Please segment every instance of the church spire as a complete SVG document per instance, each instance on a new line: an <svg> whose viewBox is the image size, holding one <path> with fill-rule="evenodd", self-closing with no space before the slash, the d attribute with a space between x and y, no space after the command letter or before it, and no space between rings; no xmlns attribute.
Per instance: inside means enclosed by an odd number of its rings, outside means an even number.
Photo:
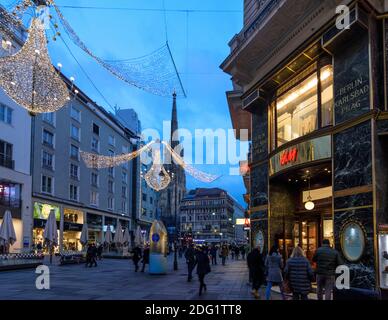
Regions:
<svg viewBox="0 0 388 320"><path fill-rule="evenodd" d="M174 90L173 97L172 113L171 118L171 127L170 140L170 144L173 149L178 145L179 141L174 140L174 132L177 136L178 124L177 113L176 94Z"/></svg>

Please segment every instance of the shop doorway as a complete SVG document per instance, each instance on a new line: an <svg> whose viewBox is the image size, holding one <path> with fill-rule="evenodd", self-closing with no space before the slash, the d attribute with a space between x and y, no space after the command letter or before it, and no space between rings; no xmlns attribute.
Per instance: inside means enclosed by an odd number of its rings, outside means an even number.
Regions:
<svg viewBox="0 0 388 320"><path fill-rule="evenodd" d="M307 258L311 261L316 251L322 244L323 239L329 239L333 245L334 239L333 234L332 201L331 163L327 162L319 165L295 169L275 177L270 180L270 201L271 205L270 228L271 243L278 245L282 254L284 259L288 259L296 246L301 246ZM313 208L306 207L306 203L310 197L314 204Z"/></svg>

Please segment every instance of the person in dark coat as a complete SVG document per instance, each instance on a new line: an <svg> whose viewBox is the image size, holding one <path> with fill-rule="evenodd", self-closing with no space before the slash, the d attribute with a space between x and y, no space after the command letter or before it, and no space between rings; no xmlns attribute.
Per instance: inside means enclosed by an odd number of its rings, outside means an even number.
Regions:
<svg viewBox="0 0 388 320"><path fill-rule="evenodd" d="M141 258L142 254L141 255L141 250L139 246L137 246L131 251L132 255L133 253L132 258L135 268L135 272L137 272L139 267L138 264Z"/></svg>
<svg viewBox="0 0 388 320"><path fill-rule="evenodd" d="M294 248L290 259L288 259L284 272L285 272L285 276L289 281L291 290L293 294L293 300L308 300L308 295L311 289L311 284L313 277L313 272L310 263L304 255L303 249L298 246Z"/></svg>
<svg viewBox="0 0 388 320"><path fill-rule="evenodd" d="M146 264L149 264L149 260L150 250L149 246L147 245L143 251L142 264L143 262L143 264L141 272L144 272Z"/></svg>
<svg viewBox="0 0 388 320"><path fill-rule="evenodd" d="M211 259L212 263L212 265L217 265L217 251L218 251L217 247L213 244L210 250Z"/></svg>
<svg viewBox="0 0 388 320"><path fill-rule="evenodd" d="M334 249L330 247L330 242L328 239L324 239L322 243L322 247L318 248L314 255L312 260L317 264L316 272L317 276L317 292L318 300L323 300L323 289L325 292L325 300L332 300L332 293L335 282L336 268L343 263L341 258L339 252Z"/></svg>
<svg viewBox="0 0 388 320"><path fill-rule="evenodd" d="M236 260L240 260L239 259L240 250L238 246L236 246L235 249L235 256Z"/></svg>
<svg viewBox="0 0 388 320"><path fill-rule="evenodd" d="M246 252L245 246L241 246L240 252L241 250L242 259L245 260L245 256Z"/></svg>
<svg viewBox="0 0 388 320"><path fill-rule="evenodd" d="M272 286L276 285L279 286L283 301L285 298L283 287L283 275L282 277L283 261L281 254L280 256L279 250L277 246L273 246L270 251L266 258L265 263L267 274L266 300L270 300L271 296L271 292Z"/></svg>
<svg viewBox="0 0 388 320"><path fill-rule="evenodd" d="M199 296L201 296L203 288L206 292L207 291L207 287L204 281L205 279L206 274L210 273L211 269L210 268L209 258L207 254L204 251L202 247L199 247L196 254L197 266L197 272L200 283L199 292Z"/></svg>
<svg viewBox="0 0 388 320"><path fill-rule="evenodd" d="M192 244L190 244L189 248L186 250L185 255L187 265L188 269L188 276L187 280L189 283L192 279L192 271L194 270L196 263L196 254L194 248Z"/></svg>
<svg viewBox="0 0 388 320"><path fill-rule="evenodd" d="M260 298L259 294L259 290L262 285L264 282L264 261L260 246L258 246L258 247L254 249L248 254L247 258L247 262L249 270L250 277L252 280L252 293L256 299Z"/></svg>
<svg viewBox="0 0 388 320"><path fill-rule="evenodd" d="M86 255L86 260L85 267L91 266L92 252L92 247L90 243L87 248Z"/></svg>
<svg viewBox="0 0 388 320"><path fill-rule="evenodd" d="M97 254L98 260L102 260L103 245L101 243L97 248Z"/></svg>
<svg viewBox="0 0 388 320"><path fill-rule="evenodd" d="M90 267L94 265L94 267L97 267L97 248L95 244L93 242L92 247L92 256L91 263Z"/></svg>

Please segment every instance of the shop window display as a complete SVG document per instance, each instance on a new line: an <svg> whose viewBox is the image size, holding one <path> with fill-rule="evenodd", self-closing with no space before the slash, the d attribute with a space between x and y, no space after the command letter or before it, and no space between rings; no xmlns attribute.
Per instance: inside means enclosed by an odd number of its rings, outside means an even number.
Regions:
<svg viewBox="0 0 388 320"><path fill-rule="evenodd" d="M318 122L319 100L321 101L320 107L322 120L320 126L325 126L332 125L333 109L333 75L332 66L326 66L320 69L319 82L317 71L298 84L278 97L276 102L277 142L277 147L300 137L308 134L318 129ZM318 99L319 92L321 92L321 99ZM320 91L318 89L320 84Z"/></svg>

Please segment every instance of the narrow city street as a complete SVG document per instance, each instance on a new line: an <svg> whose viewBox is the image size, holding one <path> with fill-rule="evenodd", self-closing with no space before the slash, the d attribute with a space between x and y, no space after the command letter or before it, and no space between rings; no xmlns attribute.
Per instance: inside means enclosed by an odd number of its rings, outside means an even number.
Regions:
<svg viewBox="0 0 388 320"><path fill-rule="evenodd" d="M206 278L208 290L199 298L198 293L198 282L196 274L191 283L187 283L187 271L184 257L179 260L179 271L173 272L173 256L169 256L169 273L165 275L151 275L139 272L135 273L131 260L125 260L107 259L100 261L97 268L86 268L82 265L75 265L59 266L55 264L50 268L50 290L36 290L35 283L37 276L34 269L4 272L0 272L0 299L16 300L21 299L48 300L64 300L68 299L87 300L103 299L122 300L128 299L135 300L246 300L253 300L250 290L250 286L246 284L248 280L248 272L246 266L246 261L228 261L226 266L221 265L211 266L212 271ZM273 299L279 299L279 294L273 293ZM264 288L260 296L264 297Z"/></svg>

